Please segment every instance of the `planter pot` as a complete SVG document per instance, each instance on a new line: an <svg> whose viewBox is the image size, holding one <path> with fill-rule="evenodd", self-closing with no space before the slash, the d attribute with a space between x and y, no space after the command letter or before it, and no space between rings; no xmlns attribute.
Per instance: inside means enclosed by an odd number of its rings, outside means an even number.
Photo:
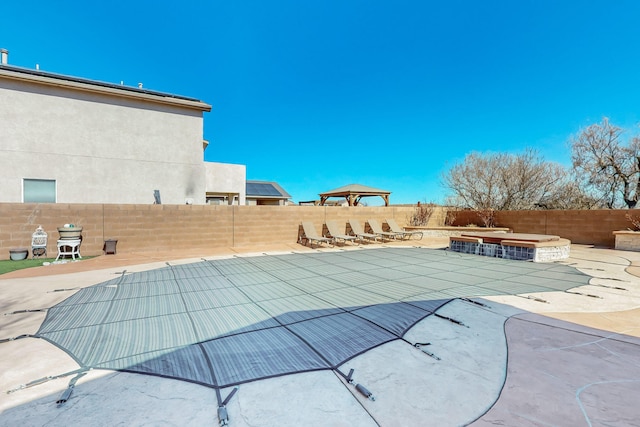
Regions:
<svg viewBox="0 0 640 427"><path fill-rule="evenodd" d="M29 251L25 248L17 248L13 249L10 249L10 259L13 260L23 260L27 259Z"/></svg>
<svg viewBox="0 0 640 427"><path fill-rule="evenodd" d="M79 239L81 236L82 231L83 227L58 227L57 229L59 233L60 237L61 240L72 239Z"/></svg>

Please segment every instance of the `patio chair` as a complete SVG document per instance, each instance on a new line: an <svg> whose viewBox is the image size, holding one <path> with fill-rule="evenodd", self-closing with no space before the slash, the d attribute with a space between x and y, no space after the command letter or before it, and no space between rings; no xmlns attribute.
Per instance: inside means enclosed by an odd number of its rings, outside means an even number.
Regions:
<svg viewBox="0 0 640 427"><path fill-rule="evenodd" d="M335 241L339 240L343 240L344 244L348 241L355 241L358 237L345 234L340 228L336 221L327 221L326 224L329 234Z"/></svg>
<svg viewBox="0 0 640 427"><path fill-rule="evenodd" d="M313 223L309 221L302 221L303 234L299 239L301 243L305 239L305 246L308 241L312 247L315 240L318 244L325 243L334 244L335 240L336 239L319 236Z"/></svg>
<svg viewBox="0 0 640 427"><path fill-rule="evenodd" d="M379 236L374 234L366 233L363 228L359 221L354 219L350 219L349 222L353 235L357 236L363 242L365 238L367 239L377 241Z"/></svg>
<svg viewBox="0 0 640 427"><path fill-rule="evenodd" d="M410 230L406 230L398 225L394 219L386 219L386 223L387 223L391 231L395 233L401 234L401 238L408 236L409 240L411 237L419 235L421 240L423 236L423 232L418 230L414 231Z"/></svg>
<svg viewBox="0 0 640 427"><path fill-rule="evenodd" d="M382 239L386 238L391 239L395 239L400 235L399 233L389 232L385 232L379 222L375 219L370 219L367 221L370 227L374 234L379 235Z"/></svg>

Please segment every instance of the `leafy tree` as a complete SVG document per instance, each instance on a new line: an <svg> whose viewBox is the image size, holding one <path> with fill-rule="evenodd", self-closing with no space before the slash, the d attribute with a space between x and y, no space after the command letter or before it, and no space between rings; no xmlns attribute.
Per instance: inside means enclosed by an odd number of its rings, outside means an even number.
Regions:
<svg viewBox="0 0 640 427"><path fill-rule="evenodd" d="M624 137L625 131L621 128L610 123L606 116L601 123L591 125L581 130L579 134L570 141L572 153L572 160L574 171L580 182L580 186L584 193L600 204L609 208L615 208L625 206L633 209L637 204L640 197L640 139L636 136L625 141Z"/></svg>

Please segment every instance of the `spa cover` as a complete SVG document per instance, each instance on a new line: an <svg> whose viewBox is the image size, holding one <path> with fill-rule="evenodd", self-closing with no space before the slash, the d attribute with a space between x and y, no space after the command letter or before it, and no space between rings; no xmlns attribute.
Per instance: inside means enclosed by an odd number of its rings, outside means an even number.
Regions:
<svg viewBox="0 0 640 427"><path fill-rule="evenodd" d="M355 356L384 343L402 338L409 328L453 298L565 290L588 283L589 277L568 266L504 260L423 248L380 248L333 252L237 257L171 266L149 271L121 275L112 280L85 288L50 309L37 334L69 353L82 367L110 369L156 375L189 381L218 389L259 379L306 371L335 369Z"/></svg>

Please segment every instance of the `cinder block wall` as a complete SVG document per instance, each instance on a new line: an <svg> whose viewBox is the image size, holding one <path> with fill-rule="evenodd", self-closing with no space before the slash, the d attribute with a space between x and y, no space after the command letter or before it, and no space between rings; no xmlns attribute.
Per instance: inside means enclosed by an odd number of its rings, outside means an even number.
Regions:
<svg viewBox="0 0 640 427"><path fill-rule="evenodd" d="M385 218L392 217L401 225L406 225L416 208L411 206L371 207L262 206L182 205L114 205L92 204L42 204L0 203L0 259L9 259L9 249L17 247L30 248L31 236L37 226L42 225L49 235L48 256L56 255L57 228L66 223L73 223L83 227L82 255L101 255L105 239L118 239L117 249L119 253L199 248L236 247L296 242L299 234L299 226L302 221L312 221L319 230L328 219L345 225L350 218L358 219L363 225L370 218L376 218L382 223ZM561 211L496 211L497 225L509 228L516 232L558 235L575 243L614 247L615 241L612 231L629 229L633 226L624 216L629 213L640 218L640 212L624 210L577 210ZM459 211L454 225L482 224L475 211ZM429 221L429 226L443 226L446 209L437 208Z"/></svg>
<svg viewBox="0 0 640 427"><path fill-rule="evenodd" d="M612 231L633 228L631 222L624 216L629 213L635 217L640 217L640 211L618 210L537 210L533 211L496 211L496 226L507 227L515 232L558 235L579 244L592 244L597 246L614 247L615 241ZM470 224L482 225L482 222L475 211L461 211L456 214L454 225L463 226Z"/></svg>
<svg viewBox="0 0 640 427"><path fill-rule="evenodd" d="M377 218L381 224L387 218L393 218L401 225L405 225L415 210L413 206L381 207L254 206L199 205L128 205L106 204L26 204L0 203L0 259L9 259L9 249L17 247L30 248L32 234L40 224L48 234L48 253L49 257L57 255L56 243L58 236L57 228L69 222L83 227L83 240L81 251L83 255L101 255L105 239L118 239L117 249L118 253L176 250L187 248L199 248L236 247L297 242L301 221L313 221L319 233L326 220L335 220L344 225L351 218L360 220L363 225L368 218ZM442 225L444 213L437 209L428 224L433 226Z"/></svg>
<svg viewBox="0 0 640 427"><path fill-rule="evenodd" d="M41 225L48 234L48 256L57 256L56 242L59 236L56 228L68 223L78 224L83 227L83 235L82 254L86 248L91 250L86 253L92 252L98 247L102 250L103 238L103 228L104 224L103 205L89 204L18 204L0 203L0 259L9 259L9 249L19 247L31 249L31 237L37 226Z"/></svg>

